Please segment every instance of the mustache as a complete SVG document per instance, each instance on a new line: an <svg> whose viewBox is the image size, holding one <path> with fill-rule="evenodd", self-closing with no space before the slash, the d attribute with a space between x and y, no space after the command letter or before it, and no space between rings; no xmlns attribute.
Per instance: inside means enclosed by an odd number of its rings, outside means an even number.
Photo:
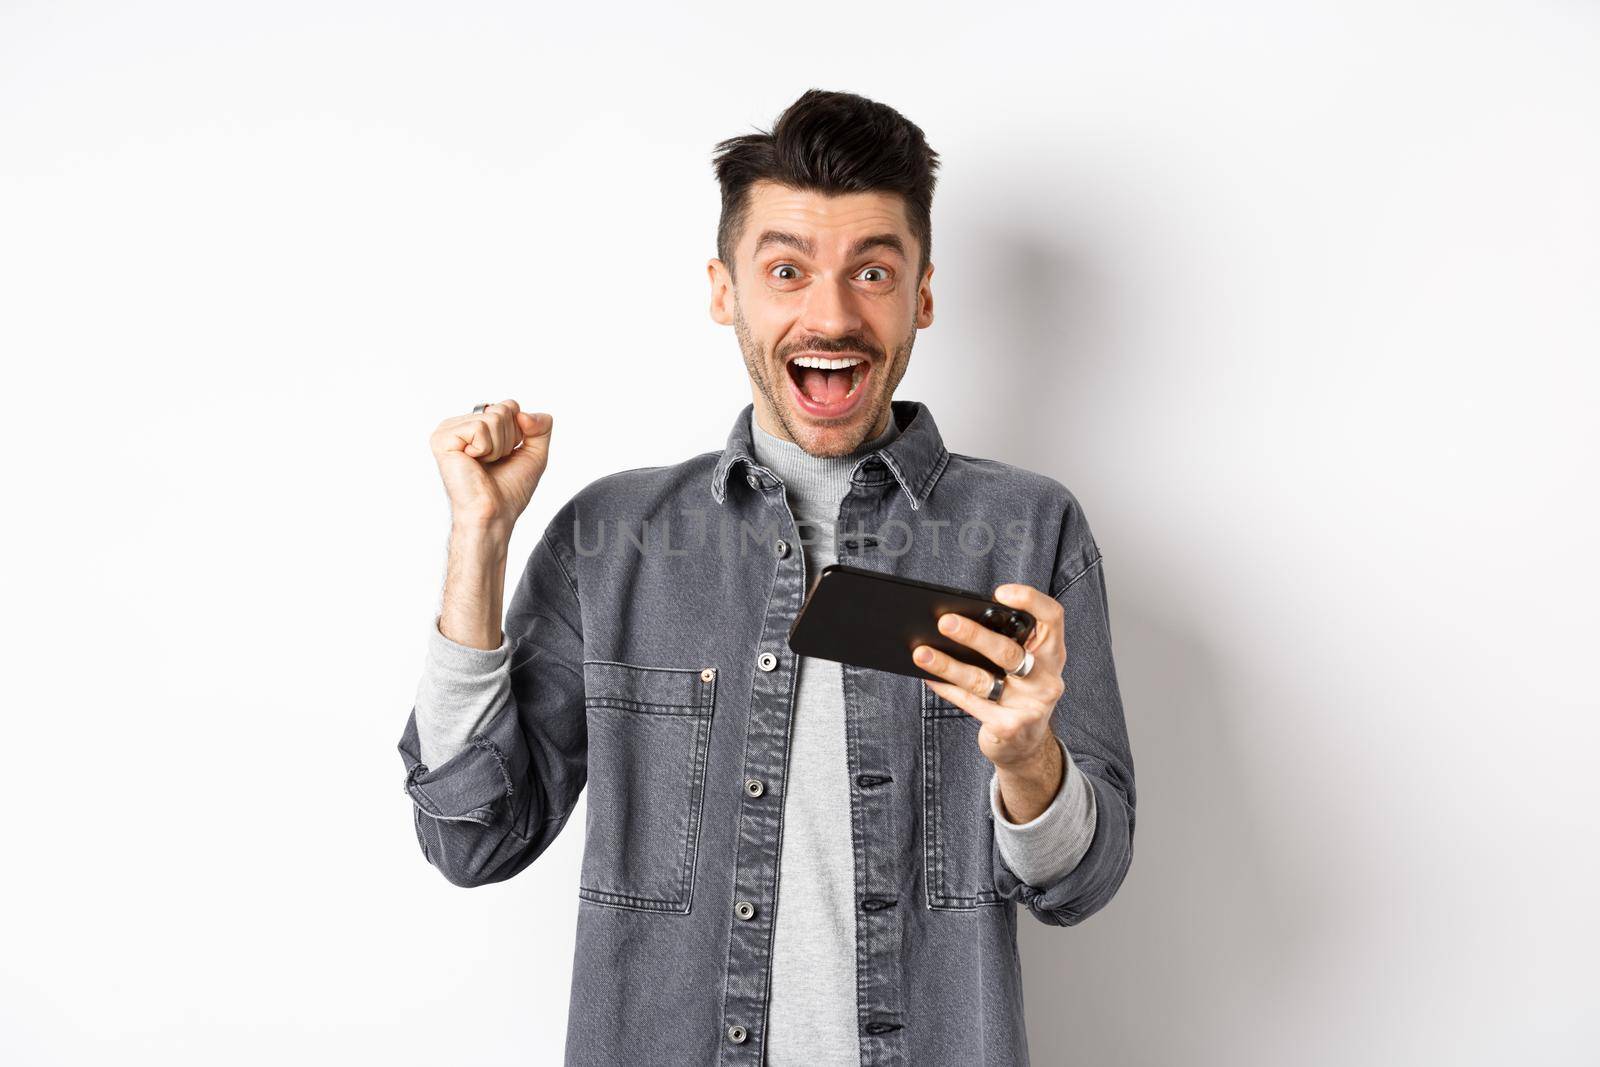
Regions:
<svg viewBox="0 0 1600 1067"><path fill-rule="evenodd" d="M791 355L798 352L813 352L834 355L853 354L872 359L880 359L880 353L863 342L855 341L819 341L797 343L785 347L778 352L778 360L786 362Z"/></svg>

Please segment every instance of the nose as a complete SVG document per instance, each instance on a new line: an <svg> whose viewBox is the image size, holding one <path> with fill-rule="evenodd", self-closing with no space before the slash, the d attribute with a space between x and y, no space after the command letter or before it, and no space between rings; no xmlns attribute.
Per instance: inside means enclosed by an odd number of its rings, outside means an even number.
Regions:
<svg viewBox="0 0 1600 1067"><path fill-rule="evenodd" d="M862 327L862 319L856 305L857 295L851 288L848 279L835 280L825 276L815 281L807 287L805 306L801 326L810 333L822 337L842 337L856 335Z"/></svg>

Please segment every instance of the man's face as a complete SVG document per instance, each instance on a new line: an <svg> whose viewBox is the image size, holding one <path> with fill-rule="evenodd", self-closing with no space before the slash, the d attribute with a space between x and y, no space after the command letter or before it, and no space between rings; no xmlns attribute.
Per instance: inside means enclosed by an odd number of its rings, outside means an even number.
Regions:
<svg viewBox="0 0 1600 1067"><path fill-rule="evenodd" d="M751 379L756 417L767 432L790 440L816 456L844 456L887 428L892 396L908 365L917 330L932 324L931 265L921 279L914 276L921 251L909 228L900 196L890 193L855 193L837 196L794 190L768 181L752 186L749 216L735 253L738 280L719 258L707 263L712 286L712 318L734 328Z"/></svg>

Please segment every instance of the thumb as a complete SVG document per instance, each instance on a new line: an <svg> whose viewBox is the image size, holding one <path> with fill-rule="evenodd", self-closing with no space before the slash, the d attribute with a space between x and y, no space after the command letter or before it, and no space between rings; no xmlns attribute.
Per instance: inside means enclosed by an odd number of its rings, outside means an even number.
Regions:
<svg viewBox="0 0 1600 1067"><path fill-rule="evenodd" d="M545 412L528 413L519 411L515 415L519 430L523 433L524 438L546 434L553 428L553 417Z"/></svg>
<svg viewBox="0 0 1600 1067"><path fill-rule="evenodd" d="M519 412L516 416L519 428L524 435L520 444L508 454L507 459L519 459L520 463L531 464L540 469L548 459L554 419L548 413L538 412L530 414Z"/></svg>

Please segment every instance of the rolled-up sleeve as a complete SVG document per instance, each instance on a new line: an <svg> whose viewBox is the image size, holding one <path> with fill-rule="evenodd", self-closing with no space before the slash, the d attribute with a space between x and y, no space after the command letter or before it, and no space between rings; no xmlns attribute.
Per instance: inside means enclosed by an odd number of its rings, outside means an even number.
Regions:
<svg viewBox="0 0 1600 1067"><path fill-rule="evenodd" d="M559 534L569 527L570 503L552 521L535 547L511 596L504 627L505 664L496 666L493 651L427 665L419 694L426 707L427 742L419 728L419 707L414 703L398 746L405 770L404 789L413 802L413 818L423 856L453 884L471 887L508 879L530 865L560 833L586 782L587 734L584 710L582 625L572 552ZM450 657L454 649L435 647L428 654ZM437 765L423 759L424 748Z"/></svg>
<svg viewBox="0 0 1600 1067"><path fill-rule="evenodd" d="M1063 778L1056 794L1043 812L1028 822L1016 823L1010 820L1002 802L998 773L992 773L990 781L990 805L999 853L1006 863L1023 881L1033 885L1043 885L1062 877L1076 866L1092 841L1096 819L1095 793L1057 735L1056 740L1062 754Z"/></svg>
<svg viewBox="0 0 1600 1067"><path fill-rule="evenodd" d="M498 649L486 650L460 644L444 636L438 627L441 618L435 616L427 637L423 673L419 680L414 705L421 761L431 767L441 766L452 756L468 747L474 737L503 703L510 689L510 637L504 637Z"/></svg>
<svg viewBox="0 0 1600 1067"><path fill-rule="evenodd" d="M1066 662L1063 677L1065 688L1052 717L1052 727L1092 795L1094 814L1091 838L1068 872L1033 883L1008 862L1001 843L1003 832L996 833L992 856L997 892L1003 897L1021 902L1039 921L1053 925L1074 925L1106 906L1121 886L1132 860L1136 797L1133 762L1112 652L1108 600L1103 561L1079 506L1073 499L1063 528L1063 549L1057 561L1052 594L1063 607Z"/></svg>

